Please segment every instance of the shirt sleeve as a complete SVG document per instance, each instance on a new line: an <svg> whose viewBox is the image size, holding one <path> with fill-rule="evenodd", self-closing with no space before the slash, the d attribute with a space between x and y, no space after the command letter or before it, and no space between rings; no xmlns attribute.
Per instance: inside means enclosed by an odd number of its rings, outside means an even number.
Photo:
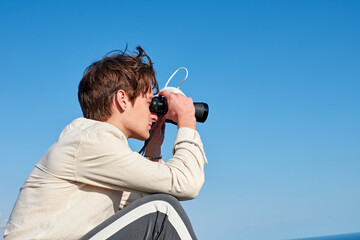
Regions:
<svg viewBox="0 0 360 240"><path fill-rule="evenodd" d="M129 148L126 138L115 131L107 129L102 131L95 131L82 136L74 162L75 176L77 181L96 186L106 188L122 191L127 191L143 193L156 193L160 192L170 194L182 200L192 199L197 196L204 182L204 163L207 162L201 140L197 131L190 128L179 128L173 149L173 157L164 164L150 161Z"/></svg>

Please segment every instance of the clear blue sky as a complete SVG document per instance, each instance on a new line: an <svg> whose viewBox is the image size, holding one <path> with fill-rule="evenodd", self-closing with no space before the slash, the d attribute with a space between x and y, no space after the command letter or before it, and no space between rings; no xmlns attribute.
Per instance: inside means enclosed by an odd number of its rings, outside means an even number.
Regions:
<svg viewBox="0 0 360 240"><path fill-rule="evenodd" d="M20 1L1 0L0 5L0 147L0 222L2 231L21 187L34 165L57 138L63 128L75 118L82 116L77 100L77 86L85 68L111 50L124 48L127 42L130 50L141 44L153 60L160 86L164 86L170 75L179 67L188 67L189 77L181 89L195 100L209 103L210 113L207 122L198 126L209 162L206 168L206 181L198 199L183 203L200 239L284 239L344 233L360 232L360 1L122 1ZM163 155L169 158L176 128L170 125L167 129L166 142L163 146ZM185 75L180 71L171 84L179 83ZM142 143L131 140L131 146L138 152Z"/></svg>

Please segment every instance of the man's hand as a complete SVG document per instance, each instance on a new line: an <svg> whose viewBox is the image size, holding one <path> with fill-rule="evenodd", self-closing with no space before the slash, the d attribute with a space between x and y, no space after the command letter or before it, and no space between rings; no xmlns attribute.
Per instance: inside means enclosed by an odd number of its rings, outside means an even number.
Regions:
<svg viewBox="0 0 360 240"><path fill-rule="evenodd" d="M177 123L178 128L184 127L188 127L196 130L196 125L195 110L192 99L181 94L175 93L171 93L165 90L165 91L160 92L159 96L160 95L164 96L166 98L168 105L168 113L163 118L171 120Z"/></svg>
<svg viewBox="0 0 360 240"><path fill-rule="evenodd" d="M161 156L161 146L164 140L165 130L165 122L166 118L162 117L164 118L160 119L158 124L154 132L153 136L146 149L145 156L155 157L157 156ZM159 160L152 160L158 162L163 162L161 159Z"/></svg>

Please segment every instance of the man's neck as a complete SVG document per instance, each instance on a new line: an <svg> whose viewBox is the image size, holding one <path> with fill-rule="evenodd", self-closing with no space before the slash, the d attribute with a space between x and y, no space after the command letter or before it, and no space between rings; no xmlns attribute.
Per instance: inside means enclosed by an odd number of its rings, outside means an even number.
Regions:
<svg viewBox="0 0 360 240"><path fill-rule="evenodd" d="M114 114L110 116L105 122L110 124L116 127L117 128L122 132L123 132L126 137L127 138L128 138L128 134L122 123L122 121L121 117L115 114Z"/></svg>

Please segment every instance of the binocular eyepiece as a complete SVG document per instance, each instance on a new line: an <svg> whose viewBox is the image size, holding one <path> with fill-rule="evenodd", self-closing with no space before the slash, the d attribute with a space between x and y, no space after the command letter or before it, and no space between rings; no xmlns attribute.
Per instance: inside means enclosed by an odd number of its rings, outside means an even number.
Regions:
<svg viewBox="0 0 360 240"><path fill-rule="evenodd" d="M151 111L155 112L159 115L164 115L166 114L168 110L168 106L166 98L163 96L157 96L153 98L149 108L150 108ZM195 117L197 122L199 122L204 123L208 117L208 113L209 109L208 104L200 102L194 102L195 112Z"/></svg>

